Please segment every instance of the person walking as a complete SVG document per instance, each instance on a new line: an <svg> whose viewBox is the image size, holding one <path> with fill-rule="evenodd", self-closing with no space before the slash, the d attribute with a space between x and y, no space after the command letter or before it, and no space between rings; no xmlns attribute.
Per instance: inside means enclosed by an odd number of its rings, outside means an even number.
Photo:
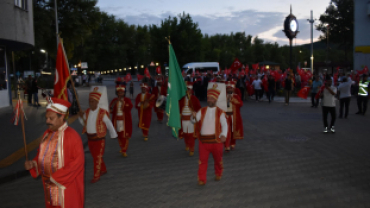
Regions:
<svg viewBox="0 0 370 208"><path fill-rule="evenodd" d="M339 97L340 104L339 113L339 118L342 118L343 116L343 107L345 107L345 113L344 118L347 118L348 114L351 97L351 81L346 77L342 77L341 82L338 87Z"/></svg>
<svg viewBox="0 0 370 208"><path fill-rule="evenodd" d="M252 84L253 87L255 91L256 101L257 102L259 101L260 95L262 91L262 82L260 78L260 76L258 76L258 79L253 81Z"/></svg>
<svg viewBox="0 0 370 208"><path fill-rule="evenodd" d="M321 92L322 102L322 109L323 115L324 131L322 132L327 133L328 131L328 123L327 119L329 112L331 116L330 131L335 134L335 130L334 126L336 118L335 97L337 93L337 88L332 86L332 81L330 77L328 77L325 83L325 89L324 87L322 94Z"/></svg>
<svg viewBox="0 0 370 208"><path fill-rule="evenodd" d="M363 78L360 82L359 80L358 91L358 95L357 99L358 111L356 114L366 115L365 114L367 109L367 105L369 97L369 95L370 81L367 80L368 76L367 74L363 74L362 77Z"/></svg>
<svg viewBox="0 0 370 208"><path fill-rule="evenodd" d="M269 75L268 82L268 90L267 94L269 102L270 104L274 99L274 98L276 90L276 85L275 78L271 75Z"/></svg>
<svg viewBox="0 0 370 208"><path fill-rule="evenodd" d="M313 82L312 81L311 92L311 100L312 106L310 107L314 107L317 108L318 106L318 102L319 100L315 98L319 90L322 85L322 84L321 80L320 80L318 75L315 75L315 78Z"/></svg>
<svg viewBox="0 0 370 208"><path fill-rule="evenodd" d="M131 99L133 99L134 89L134 85L133 81L131 81L129 91L130 89L130 95Z"/></svg>
<svg viewBox="0 0 370 208"><path fill-rule="evenodd" d="M285 81L285 105L289 105L289 101L290 97L294 84L293 80L292 80L293 78L289 75L291 74L287 74L287 77Z"/></svg>
<svg viewBox="0 0 370 208"><path fill-rule="evenodd" d="M31 91L33 95L34 100L34 104L37 108L38 107L40 106L38 98L38 89L39 89L37 85L37 79L35 76L33 80L32 79L32 84Z"/></svg>
<svg viewBox="0 0 370 208"><path fill-rule="evenodd" d="M33 95L32 90L32 77L33 76L29 75L26 81L26 90L28 97L28 105L32 105L32 93Z"/></svg>

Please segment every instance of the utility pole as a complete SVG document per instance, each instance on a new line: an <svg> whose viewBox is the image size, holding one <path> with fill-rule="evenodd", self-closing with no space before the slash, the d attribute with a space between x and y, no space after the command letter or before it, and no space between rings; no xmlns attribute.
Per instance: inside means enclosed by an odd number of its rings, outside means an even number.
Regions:
<svg viewBox="0 0 370 208"><path fill-rule="evenodd" d="M55 50L58 50L58 44L59 40L58 33L59 35L58 22L57 5L57 0L54 0L54 4L55 16L56 32L56 37L57 49Z"/></svg>
<svg viewBox="0 0 370 208"><path fill-rule="evenodd" d="M311 25L311 50L310 48L311 52L310 61L310 66L312 74L313 74L313 62L314 58L313 53L313 25L315 21L315 19L313 19L313 12L311 9L311 18L309 19L307 19Z"/></svg>

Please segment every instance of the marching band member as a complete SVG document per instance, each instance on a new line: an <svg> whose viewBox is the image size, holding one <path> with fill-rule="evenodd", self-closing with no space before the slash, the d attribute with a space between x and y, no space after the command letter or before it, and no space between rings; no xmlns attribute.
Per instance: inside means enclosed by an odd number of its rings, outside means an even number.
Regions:
<svg viewBox="0 0 370 208"><path fill-rule="evenodd" d="M127 151L129 143L129 139L131 138L132 132L132 121L131 110L133 106L133 105L130 99L126 97L125 96L126 87L123 85L117 85L116 88L116 93L118 97L115 98L111 101L110 106L110 111L112 114L112 121L118 135L118 141L121 149L120 151L123 157L127 157Z"/></svg>
<svg viewBox="0 0 370 208"><path fill-rule="evenodd" d="M167 96L167 86L163 84L163 80L162 76L158 76L157 79L157 85L153 88L152 93L155 97L154 101L155 100L157 100L161 95L166 96ZM154 107L154 111L156 112L157 116L158 122L162 122L164 115L164 110L155 106Z"/></svg>
<svg viewBox="0 0 370 208"><path fill-rule="evenodd" d="M98 106L103 93L105 94L105 98L107 99L106 94L106 90L105 86L100 86L98 87L94 87L92 92L90 92L89 97L89 108L84 112L80 112L80 116L79 121L84 126L82 133L86 133L88 138L88 144L90 152L93 158L94 164L94 176L90 183L95 183L100 180L100 176L101 176L107 173L106 165L103 159L105 148L105 138L108 129L111 138L117 138L117 134L111 121L107 110Z"/></svg>
<svg viewBox="0 0 370 208"><path fill-rule="evenodd" d="M182 98L179 102L180 111L181 119L181 124L182 126L179 132L180 138L183 138L186 146L186 151L189 151L189 156L193 156L194 154L195 139L194 134L194 124L190 120L190 119L192 112L197 112L200 110L201 106L199 101L197 97L193 95L192 88L193 90L193 83L191 82L186 82L187 88L187 95Z"/></svg>
<svg viewBox="0 0 370 208"><path fill-rule="evenodd" d="M76 131L67 125L66 116L68 109L71 105L68 101L56 98L51 98L51 101L46 109L46 122L49 129L45 131L35 158L33 160L25 162L25 169L30 171L32 177L36 178L40 175L42 176L45 198L45 203L47 208L60 208L69 207L84 208L84 179L85 165L84 152L81 137Z"/></svg>
<svg viewBox="0 0 370 208"><path fill-rule="evenodd" d="M227 139L225 143L225 148L226 152L230 151L230 147L231 145L231 150L235 149L236 139L243 139L243 125L241 116L240 109L243 105L243 103L238 95L234 93L235 87L235 82L233 81L229 81L226 83L227 89L226 87L227 93L227 107L226 116L228 123L228 134Z"/></svg>
<svg viewBox="0 0 370 208"><path fill-rule="evenodd" d="M198 181L198 185L205 185L206 181L206 175L208 164L208 158L210 153L212 153L214 159L215 175L216 175L215 180L217 181L221 180L223 169L223 163L222 159L223 151L223 144L226 140L228 129L227 121L223 110L216 106L216 103L220 94L220 90L217 89L217 84L213 84L213 88L208 89L207 94L207 102L208 106L200 109L198 112L192 112L192 122L197 123L197 130L196 134L199 139L199 160Z"/></svg>
<svg viewBox="0 0 370 208"><path fill-rule="evenodd" d="M147 84L145 83L141 83L141 89L142 93L138 94L135 101L135 107L138 111L139 120L138 127L142 129L143 137L144 137L144 141L148 141L148 134L151 122L152 112L152 108L154 105L155 99L155 95L152 95L148 93L149 88Z"/></svg>

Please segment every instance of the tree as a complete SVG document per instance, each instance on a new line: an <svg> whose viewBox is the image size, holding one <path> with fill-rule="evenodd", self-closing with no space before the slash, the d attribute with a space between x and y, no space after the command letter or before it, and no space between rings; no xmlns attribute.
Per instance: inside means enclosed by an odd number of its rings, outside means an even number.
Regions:
<svg viewBox="0 0 370 208"><path fill-rule="evenodd" d="M345 53L344 56L345 61L348 61L348 50L352 49L353 43L353 34L354 12L354 0L331 0L328 7L326 9L325 13L320 16L320 24L315 28L324 34L320 36L320 40L325 40L326 42L329 37L330 42L337 43L342 48L343 48Z"/></svg>

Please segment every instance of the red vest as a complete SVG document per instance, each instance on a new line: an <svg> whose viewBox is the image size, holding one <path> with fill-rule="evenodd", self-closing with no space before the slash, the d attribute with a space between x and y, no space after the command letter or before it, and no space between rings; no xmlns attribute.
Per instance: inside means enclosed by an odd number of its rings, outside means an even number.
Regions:
<svg viewBox="0 0 370 208"><path fill-rule="evenodd" d="M215 139L218 140L221 133L221 128L220 117L223 112L224 114L224 111L218 107L216 107L215 116ZM204 121L204 118L206 114L207 110L208 107L204 107L200 109L201 113L201 118L199 122L198 121L198 126L197 130L198 134L198 138L200 138L201 134L202 125Z"/></svg>
<svg viewBox="0 0 370 208"><path fill-rule="evenodd" d="M107 111L101 108L100 108L97 116L96 125L96 133L98 138L102 138L106 136L107 130L107 128L103 120L105 114L106 115L107 115L109 119L109 115ZM90 108L86 110L86 117L85 124L83 128L82 134L86 132L86 128L88 117L89 116Z"/></svg>

